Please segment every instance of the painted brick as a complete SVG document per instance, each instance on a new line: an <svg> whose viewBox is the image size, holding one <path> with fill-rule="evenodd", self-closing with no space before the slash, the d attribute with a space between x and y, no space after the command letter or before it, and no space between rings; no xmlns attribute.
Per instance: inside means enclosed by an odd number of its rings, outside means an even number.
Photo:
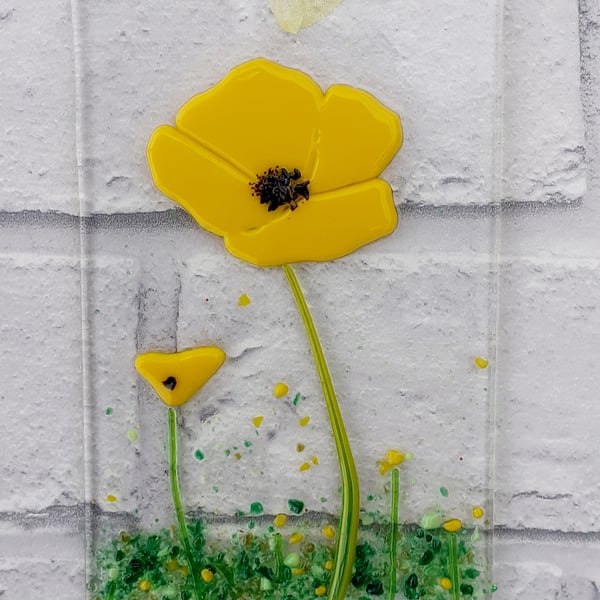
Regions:
<svg viewBox="0 0 600 600"><path fill-rule="evenodd" d="M26 254L0 256L0 285L2 301L2 317L0 323L2 343L0 366L2 389L0 394L4 415L0 422L1 455L0 466L0 481L9 482L0 486L0 511L40 510L50 505L71 505L83 499L82 442L82 414L80 273L77 260L67 257L35 256Z"/></svg>
<svg viewBox="0 0 600 600"><path fill-rule="evenodd" d="M82 533L68 533L55 528L41 530L29 529L24 532L17 529L3 529L0 538L0 597L4 600L32 600L45 597L59 597L66 600L79 600L85 596L84 557L84 541Z"/></svg>
<svg viewBox="0 0 600 600"><path fill-rule="evenodd" d="M413 452L416 459L406 465L408 499L402 515L413 520L429 507L441 502L449 514L470 507L471 503L488 505L487 495L490 437L488 429L488 372L473 365L475 356L489 356L490 275L488 262L477 259L452 261L445 257L400 260L389 254L296 268L317 324L354 450L365 496L369 493L384 495L376 463L390 447ZM187 469L192 497L212 510L234 511L259 498L267 511L281 511L289 494L301 494L311 509L336 510L337 468L325 409L305 334L283 274L278 270L259 270L234 260L202 255L187 261L183 272L178 338L179 347L216 342L229 354L229 360L201 394L200 401L189 405ZM321 465L301 473L297 471L303 460L295 451L297 441L305 444L307 456L318 454ZM274 399L272 388L279 380L291 387L288 398ZM224 454L236 444L242 457L237 462ZM257 436L252 425L253 416L266 416ZM244 292L253 300L248 307L238 307L238 298ZM199 462L192 459L196 446L206 452L206 460ZM310 427L299 428L298 417L311 415ZM441 484L452 490L447 501L438 494ZM303 398L296 408L290 401L298 391ZM211 485L219 486L219 494L205 494ZM253 442L251 452L242 447L245 439ZM319 498L323 496L329 498L324 507ZM382 497L379 507L389 500Z"/></svg>
<svg viewBox="0 0 600 600"><path fill-rule="evenodd" d="M597 334L600 328L597 299L600 293L599 264L597 260L539 260L517 260L503 264L500 291L500 315L498 379L496 493L496 522L511 527L532 527L564 530L597 531L600 511L596 475L600 445L597 434L597 425L600 414L596 393L599 386Z"/></svg>
<svg viewBox="0 0 600 600"><path fill-rule="evenodd" d="M563 539L559 540L551 534L554 539L536 540L524 538L509 541L501 540L495 544L495 559L493 580L498 589L493 597L498 600L511 600L515 598L526 598L534 600L545 600L549 598L560 600L596 600L600 586L600 573L597 568L600 552L598 544L592 541L586 542Z"/></svg>
<svg viewBox="0 0 600 600"><path fill-rule="evenodd" d="M503 46L504 52L504 86L503 185L502 200L546 202L571 202L583 199L586 189L585 136L580 90L579 14L577 2L557 2L550 7L541 0L534 0L525 3L518 0L510 0L504 4L505 13Z"/></svg>
<svg viewBox="0 0 600 600"><path fill-rule="evenodd" d="M0 138L0 205L2 211L37 210L78 213L75 137L75 86L72 29L70 3L66 0L51 0L41 3L31 0L4 2L0 11L0 36L3 53L3 92L0 99L0 113L2 117L2 134Z"/></svg>

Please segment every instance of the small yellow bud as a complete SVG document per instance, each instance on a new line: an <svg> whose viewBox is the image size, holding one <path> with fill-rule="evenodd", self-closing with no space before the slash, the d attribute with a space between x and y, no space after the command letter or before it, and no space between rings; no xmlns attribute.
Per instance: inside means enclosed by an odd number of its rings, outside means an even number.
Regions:
<svg viewBox="0 0 600 600"><path fill-rule="evenodd" d="M386 459L389 464L393 466L400 465L405 459L405 455L395 450L389 450L386 455Z"/></svg>
<svg viewBox="0 0 600 600"><path fill-rule="evenodd" d="M447 531L452 533L457 532L461 529L463 525L461 520L457 519L452 519L447 521L442 524L443 529Z"/></svg>

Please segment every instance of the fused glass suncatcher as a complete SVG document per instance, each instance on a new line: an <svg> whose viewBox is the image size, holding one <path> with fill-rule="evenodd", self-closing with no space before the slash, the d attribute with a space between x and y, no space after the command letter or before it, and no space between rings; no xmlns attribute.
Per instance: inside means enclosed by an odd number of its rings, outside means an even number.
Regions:
<svg viewBox="0 0 600 600"><path fill-rule="evenodd" d="M92 598L343 598L484 598L495 590L491 575L493 417L496 293L496 240L494 127L471 134L463 167L442 144L438 157L425 156L418 138L436 135L411 114L417 98L387 65L373 78L366 69L318 67L316 46L307 62L254 58L269 53L257 46L253 54L230 52L227 65L177 85L171 78L150 83L158 102L143 118L145 136L116 148L103 148L90 106L90 131L83 148L84 213L97 220L104 207L132 198L145 223L127 234L112 225L82 231L87 355L86 470L89 593ZM494 79L496 51L492 42L476 108L494 123L497 98ZM485 212L477 221L445 219L446 193L458 204L480 203ZM98 188L98 165L135 164L136 180L114 177L107 188ZM442 98L422 108L444 123ZM404 202L422 194L422 211L406 212ZM97 8L83 12L91 26L100 15ZM409 175L402 170L408 159L420 165ZM213 349L225 357L205 367ZM93 81L83 87L93 96Z"/></svg>

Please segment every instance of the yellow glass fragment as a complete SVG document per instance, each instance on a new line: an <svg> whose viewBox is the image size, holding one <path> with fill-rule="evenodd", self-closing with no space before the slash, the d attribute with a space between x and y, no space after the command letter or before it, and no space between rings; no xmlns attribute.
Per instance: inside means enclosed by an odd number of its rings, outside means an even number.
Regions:
<svg viewBox="0 0 600 600"><path fill-rule="evenodd" d="M443 529L449 532L457 532L461 529L463 525L461 520L459 519L452 519L447 521L442 524Z"/></svg>
<svg viewBox="0 0 600 600"><path fill-rule="evenodd" d="M236 67L215 87L192 98L179 110L175 126L161 126L152 133L147 152L151 174L157 187L186 210L205 229L224 238L227 250L239 258L261 267L274 266L302 261L324 261L336 259L392 232L396 226L397 216L390 186L378 177L400 148L403 137L399 117L368 93L345 85L333 85L324 93L311 78L303 73L263 59L256 59ZM307 182L308 200L296 193L297 206L285 203L270 211L253 192L252 184L268 169L300 170L302 182Z"/></svg>
<svg viewBox="0 0 600 600"><path fill-rule="evenodd" d="M323 596L326 594L327 590L326 586L322 585L315 588L315 595L319 596Z"/></svg>
<svg viewBox="0 0 600 600"><path fill-rule="evenodd" d="M310 416L304 416L306 417L302 417L299 421L299 425L302 427L306 426L310 421Z"/></svg>
<svg viewBox="0 0 600 600"><path fill-rule="evenodd" d="M106 496L106 501L110 503L112 503L116 502L117 499L115 495L110 494Z"/></svg>
<svg viewBox="0 0 600 600"><path fill-rule="evenodd" d="M475 365L481 369L484 369L489 365L489 361L481 357L476 357L474 361Z"/></svg>
<svg viewBox="0 0 600 600"><path fill-rule="evenodd" d="M209 569L205 568L201 570L201 578L202 578L204 582L209 583L213 580L214 576L213 572Z"/></svg>
<svg viewBox="0 0 600 600"><path fill-rule="evenodd" d="M289 541L290 544L296 544L300 542L304 539L304 535L299 533L295 533L290 536Z"/></svg>
<svg viewBox="0 0 600 600"><path fill-rule="evenodd" d="M275 397L280 398L284 396L288 393L289 389L287 385L281 382L276 384L274 388L273 393Z"/></svg>
<svg viewBox="0 0 600 600"><path fill-rule="evenodd" d="M312 456L310 459L310 460L314 466L319 464L318 458L316 456Z"/></svg>
<svg viewBox="0 0 600 600"><path fill-rule="evenodd" d="M305 462L301 464L299 468L299 471L305 471L309 469L310 469L310 463L306 462Z"/></svg>
<svg viewBox="0 0 600 600"><path fill-rule="evenodd" d="M261 425L264 419L264 417L262 416L257 416L252 419L252 422L254 426L254 427L259 428Z"/></svg>
<svg viewBox="0 0 600 600"><path fill-rule="evenodd" d="M479 519L483 517L484 513L484 511L482 507L478 506L474 507L473 506L472 513L473 517L477 519Z"/></svg>
<svg viewBox="0 0 600 600"><path fill-rule="evenodd" d="M240 307L244 307L249 305L251 302L250 298L245 294L242 294L239 299L238 304Z"/></svg>
<svg viewBox="0 0 600 600"><path fill-rule="evenodd" d="M138 588L142 591L149 591L152 587L150 582L149 581L144 579L145 580L141 580L138 584Z"/></svg>
<svg viewBox="0 0 600 600"><path fill-rule="evenodd" d="M331 526L327 526L323 527L322 532L322 533L326 538L330 539L334 539L335 537L335 529Z"/></svg>
<svg viewBox="0 0 600 600"><path fill-rule="evenodd" d="M137 355L135 362L135 366L138 371L151 385L164 403L171 407L176 407L184 404L191 399L222 365L225 359L225 354L219 347L201 347L171 354L165 353L153 352Z"/></svg>
<svg viewBox="0 0 600 600"><path fill-rule="evenodd" d="M332 570L334 565L333 561L331 560L327 560L324 566L324 568L327 570Z"/></svg>
<svg viewBox="0 0 600 600"><path fill-rule="evenodd" d="M441 587L446 590L451 590L452 588L452 582L449 578L445 577L441 578L440 578L438 582L440 586Z"/></svg>
<svg viewBox="0 0 600 600"><path fill-rule="evenodd" d="M278 514L274 519L274 525L278 528L283 528L287 520L287 516L284 514Z"/></svg>

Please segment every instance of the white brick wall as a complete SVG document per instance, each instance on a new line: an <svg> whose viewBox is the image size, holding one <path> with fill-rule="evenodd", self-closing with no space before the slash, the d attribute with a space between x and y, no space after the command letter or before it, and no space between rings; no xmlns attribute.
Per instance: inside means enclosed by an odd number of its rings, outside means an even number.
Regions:
<svg viewBox="0 0 600 600"><path fill-rule="evenodd" d="M0 106L5 136L0 136L0 381L4 419L0 420L0 599L84 598L84 514L92 505L105 522L172 523L165 468L165 409L132 369L135 352L215 343L225 349L230 359L182 414L181 462L184 498L190 506L231 513L261 499L268 511L282 510L288 496L303 495L311 509L335 510L338 481L323 404L303 330L281 271L256 269L227 256L221 243L174 210L151 186L143 154L149 131L159 123L171 121L178 106L193 93L212 84L236 63L260 52L311 72L323 86L340 79L368 88L405 115L408 145L388 173L402 205L397 233L339 262L297 267L326 352L358 464L364 494L382 489L374 461L390 446L411 451L416 455L405 471L405 518L413 519L440 499L439 485L450 489L443 508L456 513L481 502L493 516L498 532L494 542L496 599L595 599L600 586L599 469L598 347L600 280L600 8L591 0L579 2L587 179L578 149L573 160L559 150L583 144L580 112L557 117L547 141L539 139L546 125L526 117L536 112L536 80L522 64L520 22L535 22L536 2L526 9L505 1L505 121L492 126L496 19L493 3L482 3L471 18L482 26L480 52L491 69L475 73L471 91L425 103L420 93L440 91L441 82L427 78L427 35L405 38L401 23L431 13L415 2L389 3L399 28L391 27L385 13L371 14L359 0L348 0L323 23L292 38L276 29L264 2L212 4L205 9L192 2L179 3L177 11L133 0L108 6L100 2L24 2L0 8L0 47L10 54ZM546 90L547 101L570 106L580 81L576 46L571 45L576 3L566 2L540 20L552 52L538 55L537 69L566 83ZM505 200L496 248L496 214L488 208L493 182L492 139L502 130L505 144ZM448 28L448 58L455 62L468 41L449 34L464 26L460 3L449 3L434 25ZM367 28L348 54L336 51L323 61L323 36L336 48L359 22ZM272 386L281 379L304 396L297 408L272 396ZM300 473L296 441L320 458L319 467ZM458 72L448 74L448 85L468 81L468 60ZM450 161L454 147L427 148L452 141L472 150ZM465 167L471 180L440 184ZM266 417L257 437L250 420L259 413ZM478 129L457 119L466 114L485 123ZM473 366L476 355L491 359L486 371ZM224 454L235 445L242 450L239 462ZM573 202L568 207L541 206L549 200ZM307 413L313 420L301 431L296 421ZM85 261L81 288L80 223ZM253 301L243 309L237 302L243 292ZM82 315L87 334L82 365ZM393 56L373 68L373 56ZM193 457L196 448L206 452L203 462Z"/></svg>
<svg viewBox="0 0 600 600"><path fill-rule="evenodd" d="M77 176L75 157L75 105L73 63L73 40L70 5L67 0L49 0L41 4L35 0L24 0L20 2L4 2L0 10L0 32L3 56L3 92L0 98L0 114L2 118L2 134L0 138L0 198L3 211L38 210L78 213Z"/></svg>

